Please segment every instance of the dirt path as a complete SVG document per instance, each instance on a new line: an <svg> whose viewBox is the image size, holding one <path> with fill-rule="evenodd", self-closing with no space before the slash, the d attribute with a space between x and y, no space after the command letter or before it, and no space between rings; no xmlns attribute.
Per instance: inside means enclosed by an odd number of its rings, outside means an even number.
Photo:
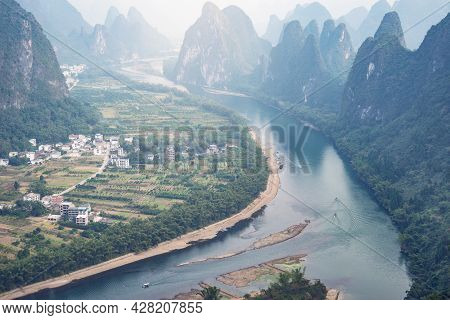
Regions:
<svg viewBox="0 0 450 320"><path fill-rule="evenodd" d="M69 188L58 194L56 195L61 196L70 192L74 190L79 186L81 186L85 184L90 180L96 178L99 174L103 173L107 166L109 161L109 147L106 155L102 164L102 165L97 172L84 180Z"/></svg>

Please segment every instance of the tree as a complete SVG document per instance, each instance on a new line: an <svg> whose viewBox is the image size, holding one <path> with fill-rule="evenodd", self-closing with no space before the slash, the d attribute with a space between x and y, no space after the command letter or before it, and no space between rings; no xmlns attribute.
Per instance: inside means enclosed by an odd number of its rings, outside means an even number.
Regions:
<svg viewBox="0 0 450 320"><path fill-rule="evenodd" d="M14 183L14 187L15 191L18 191L20 187L20 185L18 181L15 181Z"/></svg>
<svg viewBox="0 0 450 320"><path fill-rule="evenodd" d="M293 271L281 274L276 282L271 284L268 289L262 291L260 295L254 299L271 300L322 300L326 298L327 290L325 286L319 281L311 281L304 278L304 270L300 269L294 269Z"/></svg>
<svg viewBox="0 0 450 320"><path fill-rule="evenodd" d="M212 286L214 287L208 287L202 290L200 294L203 298L205 300L219 300L223 297L222 296L220 293L220 289L216 288L218 287Z"/></svg>

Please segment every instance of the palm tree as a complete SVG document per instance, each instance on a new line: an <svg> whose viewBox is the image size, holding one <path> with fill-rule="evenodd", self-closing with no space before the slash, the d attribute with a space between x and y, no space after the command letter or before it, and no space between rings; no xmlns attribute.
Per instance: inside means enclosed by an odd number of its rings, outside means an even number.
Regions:
<svg viewBox="0 0 450 320"><path fill-rule="evenodd" d="M220 289L214 286L215 287L208 287L202 290L200 294L203 298L205 300L220 300L222 297L220 293Z"/></svg>

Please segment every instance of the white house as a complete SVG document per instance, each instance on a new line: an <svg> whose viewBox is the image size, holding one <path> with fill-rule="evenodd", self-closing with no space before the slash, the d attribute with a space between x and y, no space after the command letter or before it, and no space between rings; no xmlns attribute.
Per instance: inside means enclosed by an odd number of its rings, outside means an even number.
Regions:
<svg viewBox="0 0 450 320"><path fill-rule="evenodd" d="M8 166L9 164L9 159L0 159L0 167L3 166Z"/></svg>
<svg viewBox="0 0 450 320"><path fill-rule="evenodd" d="M37 145L37 140L35 139L30 139L29 142L33 147L36 147Z"/></svg>
<svg viewBox="0 0 450 320"><path fill-rule="evenodd" d="M40 145L38 149L39 151L48 152L52 151L52 146L50 145Z"/></svg>
<svg viewBox="0 0 450 320"><path fill-rule="evenodd" d="M26 194L23 198L24 201L40 201L40 194L32 193L28 193L30 194Z"/></svg>
<svg viewBox="0 0 450 320"><path fill-rule="evenodd" d="M75 223L78 225L83 225L85 226L89 224L89 213L85 213L83 214L79 214L75 219Z"/></svg>
<svg viewBox="0 0 450 320"><path fill-rule="evenodd" d="M117 168L126 169L130 168L130 163L129 159L117 159L116 162L116 166Z"/></svg>
<svg viewBox="0 0 450 320"><path fill-rule="evenodd" d="M169 161L175 161L175 147L173 145L169 145L166 149L165 156L166 154L166 160Z"/></svg>
<svg viewBox="0 0 450 320"><path fill-rule="evenodd" d="M219 153L219 149L217 145L212 144L212 145L209 146L207 150L207 153L210 154L217 154Z"/></svg>
<svg viewBox="0 0 450 320"><path fill-rule="evenodd" d="M9 153L8 157L11 158L17 157L19 154L18 152L9 152Z"/></svg>
<svg viewBox="0 0 450 320"><path fill-rule="evenodd" d="M25 157L29 159L31 161L35 160L36 155L35 152L26 152Z"/></svg>
<svg viewBox="0 0 450 320"><path fill-rule="evenodd" d="M97 133L94 138L96 142L103 142L103 140L104 138L102 134Z"/></svg>

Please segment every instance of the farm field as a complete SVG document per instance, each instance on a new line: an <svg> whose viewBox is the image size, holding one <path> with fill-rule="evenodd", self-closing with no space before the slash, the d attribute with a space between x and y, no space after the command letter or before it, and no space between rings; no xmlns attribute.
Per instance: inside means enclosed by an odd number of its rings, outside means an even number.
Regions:
<svg viewBox="0 0 450 320"><path fill-rule="evenodd" d="M90 204L95 215L103 218L102 224L94 223L87 229L68 224L58 224L47 221L47 215L27 217L0 216L0 260L26 257L39 251L57 247L75 238L92 237L92 233L105 229L102 225L131 222L136 219L150 219L170 212L174 207L183 205L200 192L220 192L237 179L245 170L240 163L240 134L230 130L240 125L242 120L225 109L176 90L135 84L139 91L132 91L117 80L87 73L72 91L73 98L90 104L101 112L103 119L92 133L103 133L106 137L117 136L130 159L132 167L127 169L107 168L102 174L64 195L64 200L79 205ZM48 161L38 166L9 167L0 169L0 203L13 204L30 191L30 185L43 179L49 194L56 194L75 185L96 173L102 164L105 156L95 156L91 153L86 153L77 158L64 158ZM173 145L177 155L174 161L164 162L165 150L168 144ZM223 151L219 154L206 154L207 149L212 143ZM158 162L148 160L147 156L150 152L162 159ZM226 145L234 147L225 155ZM255 150L255 145L251 143L248 150Z"/></svg>

